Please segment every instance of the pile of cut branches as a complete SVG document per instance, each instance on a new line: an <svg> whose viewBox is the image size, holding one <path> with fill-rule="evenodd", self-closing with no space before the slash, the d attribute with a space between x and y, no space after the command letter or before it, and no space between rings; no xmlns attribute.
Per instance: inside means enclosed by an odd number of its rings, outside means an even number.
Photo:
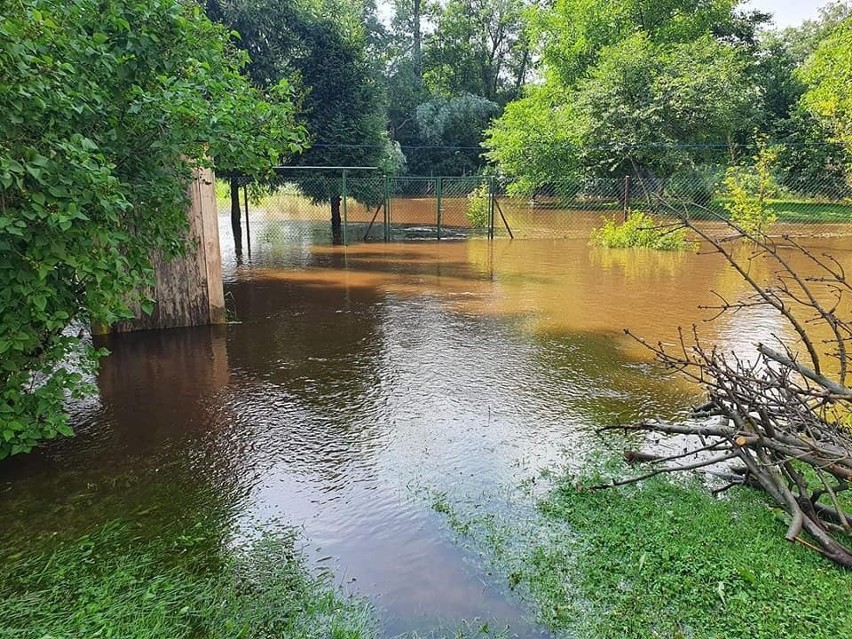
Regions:
<svg viewBox="0 0 852 639"><path fill-rule="evenodd" d="M707 403L694 411L690 419L678 424L658 420L616 427L627 430L687 437L688 448L668 456L628 453L628 460L652 464L651 472L605 485L632 483L662 473L701 469L728 480L716 493L740 484L761 488L790 518L786 539L805 545L845 568L852 568L852 500L847 497L852 474L852 389L847 387L848 367L847 345L852 337L852 322L841 317L844 298L852 289L841 264L828 254L818 254L788 237L776 242L763 235L750 234L734 224L725 222L730 233L721 238L681 215L680 224L690 229L728 262L751 288L748 297L731 302L723 298L715 308L720 315L757 307L770 307L788 323L797 339L756 344L754 354L746 358L703 342L694 326L691 332L680 331L680 342L674 347L651 343L626 331L650 350L662 364L701 385L709 395ZM775 276L769 285L759 281L750 273L749 264L760 258L774 263ZM791 266L793 252L803 256L812 267L806 277ZM746 241L752 249L747 259L739 258L733 246Z"/></svg>

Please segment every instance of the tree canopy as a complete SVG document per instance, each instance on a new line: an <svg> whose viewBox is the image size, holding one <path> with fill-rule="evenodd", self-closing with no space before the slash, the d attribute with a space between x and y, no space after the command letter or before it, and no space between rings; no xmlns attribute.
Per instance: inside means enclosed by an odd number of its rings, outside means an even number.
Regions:
<svg viewBox="0 0 852 639"><path fill-rule="evenodd" d="M825 122L830 128L836 140L852 152L852 93L849 88L852 84L852 18L847 18L830 31L829 35L819 43L812 54L807 58L801 71L801 76L809 87L803 96L803 106Z"/></svg>
<svg viewBox="0 0 852 639"><path fill-rule="evenodd" d="M767 28L770 15L744 9L740 0L616 0L604 3L581 0L557 0L527 10L527 36L537 61L538 81L505 108L485 134L488 157L506 174L519 177L524 188L577 176L643 173L663 178L707 165L723 165L751 158L757 140L769 136L778 147L777 168L787 186L829 193L844 193L845 170L828 133L839 141L848 139L844 88L847 84L849 3L836 1L823 9L818 19L781 32Z"/></svg>
<svg viewBox="0 0 852 639"><path fill-rule="evenodd" d="M692 165L719 153L717 148L742 131L748 131L756 118L753 110L756 94L746 79L745 62L735 47L719 41L708 34L686 43L655 43L647 33L639 32L597 52L597 61L582 78L569 87L551 80L511 105L489 132L490 155L505 171L518 172L536 184L566 177L580 168L595 174L626 173L649 170L660 175L670 175L683 166Z"/></svg>
<svg viewBox="0 0 852 639"><path fill-rule="evenodd" d="M235 31L235 45L245 50L252 59L247 69L254 84L263 89L284 77L295 77L299 93L298 112L310 135L311 147L290 159L292 165L381 167L385 172L394 173L398 167L397 154L387 134L386 96L377 61L369 56L370 47L374 45L366 28L366 20L374 10L373 4L336 0L208 0L207 13ZM302 191L316 201L330 202L334 241L341 242L340 199L345 190L342 178L338 172L319 175L304 173L294 176ZM370 203L375 199L377 191L361 181L353 181L347 192L360 201Z"/></svg>

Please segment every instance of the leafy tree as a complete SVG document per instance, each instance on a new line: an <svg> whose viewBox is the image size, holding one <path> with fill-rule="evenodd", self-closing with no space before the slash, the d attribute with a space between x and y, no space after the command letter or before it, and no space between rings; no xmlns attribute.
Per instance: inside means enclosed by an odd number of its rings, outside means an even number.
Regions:
<svg viewBox="0 0 852 639"><path fill-rule="evenodd" d="M706 35L689 43L655 44L647 34L641 32L598 52L598 62L573 87L564 89L540 88L511 106L489 133L488 143L492 157L507 171L517 171L538 183L563 179L572 167L603 175L631 173L667 177L679 168L707 161L725 151L716 144L728 142L753 120L752 104L754 95L745 75L745 63L737 49Z"/></svg>
<svg viewBox="0 0 852 639"><path fill-rule="evenodd" d="M714 31L726 35L738 32L734 27L738 17L734 10L740 0L612 0L605 2L590 2L586 0L554 0L531 12L530 32L535 46L541 51L543 66L548 79L569 87L586 75L587 70L597 63L598 56L605 47L613 46L639 32L644 32L653 43L680 43L689 42Z"/></svg>
<svg viewBox="0 0 852 639"><path fill-rule="evenodd" d="M420 141L418 134L415 114L417 106L429 99L429 94L422 81L423 70L422 59L422 25L424 14L428 13L432 6L421 0L393 0L392 5L393 11L386 48L384 52L388 92L388 117L391 136L402 145L418 145Z"/></svg>
<svg viewBox="0 0 852 639"><path fill-rule="evenodd" d="M502 115L486 133L485 145L489 150L487 155L505 174L518 178L512 185L514 191L529 193L540 186L576 175L580 170L579 147L582 141L573 125L577 116L568 91L548 84L529 87L524 98L508 104Z"/></svg>
<svg viewBox="0 0 852 639"><path fill-rule="evenodd" d="M852 4L847 0L835 0L826 4L819 9L817 18L805 21L797 27L788 27L781 32L780 36L798 66L802 64L828 35L845 20L852 15Z"/></svg>
<svg viewBox="0 0 852 639"><path fill-rule="evenodd" d="M417 164L413 165L414 172L432 172L442 175L463 175L475 173L482 165L481 153L485 150L480 147L482 132L488 125L492 117L499 112L499 105L482 97L467 94L449 99L437 98L418 106L416 116L421 138L427 146L428 156L425 152L417 156Z"/></svg>
<svg viewBox="0 0 852 639"><path fill-rule="evenodd" d="M822 40L847 17L852 13L852 5L845 1L836 1L821 8L817 19L804 21L800 26L777 30L770 30L763 33L754 56L752 74L755 82L760 88L763 102L764 122L761 128L766 132L771 132L773 128L780 126L787 135L798 121L781 124L792 117L806 88L797 71Z"/></svg>
<svg viewBox="0 0 852 639"><path fill-rule="evenodd" d="M834 199L846 198L852 196L852 187L848 179L848 156L842 145L834 142L829 142L832 134L828 126L813 114L802 108L796 108L787 119L777 122L773 131L778 153L777 167L781 184L786 188L799 194Z"/></svg>
<svg viewBox="0 0 852 639"><path fill-rule="evenodd" d="M70 432L62 404L68 395L79 396L88 390L87 377L99 355L80 335L89 323L108 324L130 316L128 304L136 300L150 310L153 300L139 298L153 278L149 252L156 248L173 257L184 250L188 182L192 168L214 157L220 167L262 171L284 154L302 149L305 134L294 122L294 108L287 83L270 84L267 101L239 75L246 58L229 47L226 32L210 23L193 2L176 0L20 0L5 4L0 19L0 197L0 458L31 449L39 440Z"/></svg>
<svg viewBox="0 0 852 639"><path fill-rule="evenodd" d="M523 10L528 3L524 0L487 0L435 2L422 2L418 0L394 0L394 14L390 25L391 43L386 56L389 97L389 121L393 138L407 148L409 170L420 173L465 173L481 170L484 164L478 148L484 130L503 104L520 94L531 69L531 56L524 28ZM463 133L459 130L450 137L436 138L433 127L424 121L434 110L447 108L462 114L469 128ZM453 145L471 147L440 150L435 147ZM486 107L487 117L480 117Z"/></svg>
<svg viewBox="0 0 852 639"><path fill-rule="evenodd" d="M423 80L433 95L452 97L471 94L502 103L518 95L525 82L529 69L529 54L522 16L523 0L449 0L434 18L436 27L426 40L423 53Z"/></svg>
<svg viewBox="0 0 852 639"><path fill-rule="evenodd" d="M784 187L806 195L836 198L846 196L849 191L846 176L846 160L842 146L831 142L832 133L827 123L802 105L802 97L808 88L799 70L803 63L832 31L849 16L852 8L848 2L833 2L822 8L818 19L803 22L802 26L764 33L752 67L752 75L762 97L762 120L759 129L774 138L778 152L777 166L780 180Z"/></svg>
<svg viewBox="0 0 852 639"><path fill-rule="evenodd" d="M800 63L784 33L774 32L767 32L761 40L760 47L753 59L750 74L756 87L758 87L761 103L762 120L760 127L762 131L768 133L781 122L789 119L796 108L805 88L803 82L796 76L796 70Z"/></svg>
<svg viewBox="0 0 852 639"><path fill-rule="evenodd" d="M833 133L835 139L852 152L852 92L848 91L852 83L852 18L846 18L818 45L813 53L805 62L800 74L809 87L802 99L803 106L826 123Z"/></svg>
<svg viewBox="0 0 852 639"><path fill-rule="evenodd" d="M380 166L390 172L394 171L397 154L389 141L386 130L385 95L375 61L369 58L367 32L364 24L365 8L364 3L330 0L209 0L207 12L240 34L235 44L247 51L252 59L248 71L255 85L264 88L288 76L298 77L301 92L300 112L311 135L311 148L294 159L292 164L314 166ZM303 192L314 200L330 202L333 242L342 243L340 206L344 188L339 172L320 175L307 174L297 179ZM376 196L376 191L363 181L352 181L346 191L357 199L370 203Z"/></svg>
<svg viewBox="0 0 852 639"><path fill-rule="evenodd" d="M777 196L779 186L775 178L774 170L778 157L778 149L759 140L757 152L749 164L729 167L722 182L723 192L727 199L723 204L730 214L732 222L751 236L759 236L765 233L777 218L774 212L768 207L769 199Z"/></svg>

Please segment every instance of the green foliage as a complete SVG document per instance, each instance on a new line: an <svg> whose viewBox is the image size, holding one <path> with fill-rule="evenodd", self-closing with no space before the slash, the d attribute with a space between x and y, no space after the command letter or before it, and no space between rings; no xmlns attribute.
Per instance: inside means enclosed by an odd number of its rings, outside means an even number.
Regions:
<svg viewBox="0 0 852 639"><path fill-rule="evenodd" d="M169 0L77 0L61 3L44 0L25 0L10 4L0 17L0 161L0 458L31 449L38 440L70 433L62 407L65 397L85 393L97 352L76 336L83 325L111 323L129 316L129 304L138 300L146 310L154 304L139 293L151 282L150 252L156 248L173 257L184 250L186 191L192 168L212 157L220 168L240 167L249 172L263 170L281 154L302 149L304 134L295 124L289 85L285 82L270 86L266 101L239 76L245 57L230 49L223 29L213 26L192 2Z"/></svg>
<svg viewBox="0 0 852 639"><path fill-rule="evenodd" d="M451 0L439 3L416 0L395 0L385 58L389 97L388 114L392 137L406 147L409 170L417 174L459 175L480 172L485 163L479 148L484 130L509 100L518 97L532 67L532 58L525 30L524 8L527 0ZM443 140L438 143L430 125L424 126L423 117L434 118L430 111L452 109L460 126L439 136Z"/></svg>
<svg viewBox="0 0 852 639"><path fill-rule="evenodd" d="M147 639L287 637L293 639L374 637L376 633L373 612L362 602L343 598L325 579L310 577L294 544L295 535L267 536L234 551L223 551L221 538L203 525L182 526L153 538L143 538L127 525L115 521L87 535L48 551L5 560L0 568L0 636L4 639L36 637L143 637Z"/></svg>
<svg viewBox="0 0 852 639"><path fill-rule="evenodd" d="M711 202L713 195L717 190L722 177L722 169L717 165L700 165L700 166L681 169L673 175L666 185L666 193L688 203L693 203L703 206L708 206Z"/></svg>
<svg viewBox="0 0 852 639"><path fill-rule="evenodd" d="M533 41L542 51L545 72L549 83L571 86L587 75L588 71L596 65L603 49L628 39L637 33L645 33L652 42L661 44L688 43L712 32L730 32L736 17L734 10L739 0L657 0L653 3L642 0L611 0L607 2L589 2L585 0L556 0L530 12Z"/></svg>
<svg viewBox="0 0 852 639"><path fill-rule="evenodd" d="M468 194L468 205L466 214L468 220L474 228L488 228L490 223L491 207L491 197L488 183L483 182Z"/></svg>
<svg viewBox="0 0 852 639"><path fill-rule="evenodd" d="M804 106L826 122L833 132L836 139L844 145L848 152L852 153L852 93L848 90L852 79L852 17L847 17L818 45L813 53L806 61L801 71L801 76L809 87L802 99Z"/></svg>
<svg viewBox="0 0 852 639"><path fill-rule="evenodd" d="M505 113L488 132L487 146L491 149L490 157L506 172L536 182L557 180L579 168L588 173L605 175L647 172L668 177L681 168L716 159L721 150L712 145L732 138L754 119L752 97L746 73L747 61L736 48L707 36L685 43L655 43L649 35L640 32L597 52L595 65L588 68L585 75L571 85L561 84L557 75L544 86L531 91L525 98L508 106Z"/></svg>
<svg viewBox="0 0 852 639"><path fill-rule="evenodd" d="M552 182L561 182L580 173L579 146L582 142L573 126L576 118L572 102L565 91L553 86L530 86L524 97L507 105L503 113L486 132L485 146L489 149L487 156L506 174L518 178L517 190L521 192L533 192L536 188Z"/></svg>
<svg viewBox="0 0 852 639"><path fill-rule="evenodd" d="M849 179L848 166L849 157L842 144L826 142L831 139L831 129L816 117L802 108L796 108L787 119L776 124L776 134L778 154L777 169L779 183L783 189L800 195L837 200L852 197L852 184Z"/></svg>
<svg viewBox="0 0 852 639"><path fill-rule="evenodd" d="M662 227L648 214L638 211L633 211L628 216L627 220L619 225L614 218L605 218L603 227L593 230L590 245L611 248L647 248L655 250L669 251L686 250L692 248L693 244L687 240L685 229L679 228L668 228Z"/></svg>
<svg viewBox="0 0 852 639"><path fill-rule="evenodd" d="M423 40L423 83L432 96L450 98L467 94L479 96L492 102L505 103L509 98L517 96L519 88L523 85L529 65L529 53L522 20L524 5L523 0L448 0L442 6L435 2L429 9L436 28Z"/></svg>
<svg viewBox="0 0 852 639"><path fill-rule="evenodd" d="M852 15L852 4L847 0L831 0L821 5L815 19L806 20L797 26L789 27L783 30L781 36L786 43L789 50L798 64L804 62L817 48L826 37L845 20Z"/></svg>
<svg viewBox="0 0 852 639"><path fill-rule="evenodd" d="M252 57L248 70L254 84L259 87L270 86L284 77L295 76L300 93L300 111L311 137L311 148L295 157L291 163L318 166L379 166L390 174L405 166L399 148L391 143L387 135L386 98L376 60L369 57L369 44L362 11L363 3L338 0L237 0L233 2L209 0L207 4L208 14L237 32L235 43ZM343 185L338 171L334 179L315 180L309 174L299 183L302 191L316 201L331 201L343 194ZM374 189L358 190L359 182L354 182L348 193L363 202L370 204Z"/></svg>
<svg viewBox="0 0 852 639"><path fill-rule="evenodd" d="M778 158L778 149L761 142L751 165L729 166L722 181L724 200L723 204L729 213L731 220L750 235L758 235L766 232L777 219L773 209L768 206L770 199L778 194L778 185L772 170Z"/></svg>
<svg viewBox="0 0 852 639"><path fill-rule="evenodd" d="M416 110L416 118L421 139L427 148L422 150L431 152L418 154L418 163L413 167L416 172L433 172L438 175L465 175L475 173L482 165L480 144L482 132L499 111L499 105L482 97L466 94L449 99L437 98L419 105Z"/></svg>

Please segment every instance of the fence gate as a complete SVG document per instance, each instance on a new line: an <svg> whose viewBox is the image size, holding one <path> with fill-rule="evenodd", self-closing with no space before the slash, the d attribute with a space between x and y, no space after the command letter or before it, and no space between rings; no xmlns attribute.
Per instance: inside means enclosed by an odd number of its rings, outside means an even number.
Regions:
<svg viewBox="0 0 852 639"><path fill-rule="evenodd" d="M281 167L268 179L256 181L241 175L225 175L217 185L217 197L220 216L229 215L233 244L238 254L264 245L309 244L348 244L371 241L440 240L494 236L494 180L486 177L463 177L385 176L377 169L369 167Z"/></svg>

